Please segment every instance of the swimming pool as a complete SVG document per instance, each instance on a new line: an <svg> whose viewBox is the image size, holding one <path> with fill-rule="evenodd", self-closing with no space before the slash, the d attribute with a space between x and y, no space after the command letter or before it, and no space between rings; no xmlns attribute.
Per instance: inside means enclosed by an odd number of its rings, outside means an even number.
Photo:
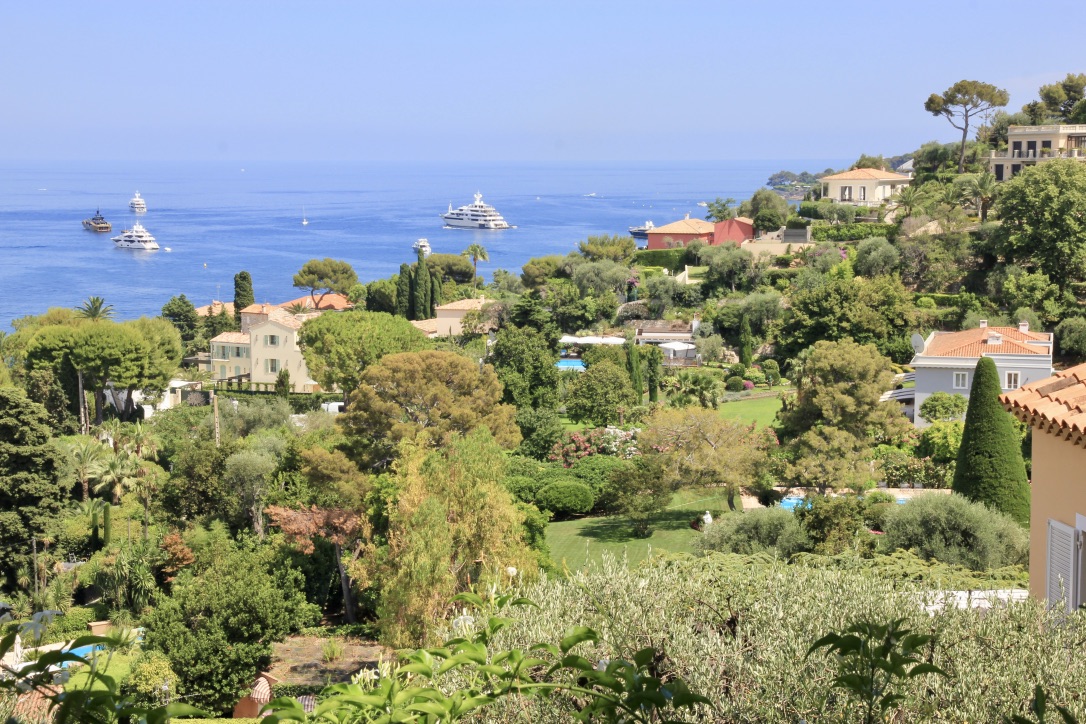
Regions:
<svg viewBox="0 0 1086 724"><path fill-rule="evenodd" d="M561 359L554 365L562 370L576 370L583 371L586 369L583 361L579 359Z"/></svg>
<svg viewBox="0 0 1086 724"><path fill-rule="evenodd" d="M793 496L783 498L780 502L780 507L787 510L795 510L803 504L805 499L803 497ZM907 502L907 498L897 498L896 503L899 504L904 504Z"/></svg>
<svg viewBox="0 0 1086 724"><path fill-rule="evenodd" d="M75 648L68 651L70 653L88 660L95 653L104 650L103 646L99 644L95 645L88 645ZM62 668L68 668L74 664L78 665L78 662L65 661L58 664Z"/></svg>

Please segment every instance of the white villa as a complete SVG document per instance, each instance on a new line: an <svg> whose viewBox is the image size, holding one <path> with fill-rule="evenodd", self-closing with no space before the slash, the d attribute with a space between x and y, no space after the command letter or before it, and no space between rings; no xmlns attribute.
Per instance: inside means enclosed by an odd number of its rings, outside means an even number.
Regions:
<svg viewBox="0 0 1086 724"><path fill-rule="evenodd" d="M1008 149L1001 151L991 151L989 161L989 166L997 181L1008 180L1019 173L1024 167L1055 158L1073 158L1086 160L1086 125L1061 125L1021 126L1013 125L1008 128Z"/></svg>
<svg viewBox="0 0 1086 724"><path fill-rule="evenodd" d="M241 311L241 332L226 332L212 338L208 370L215 380L248 381L255 384L274 385L281 369L288 369L293 392L319 392L319 384L310 378L298 342L298 331L306 320L317 316L322 312L312 311L302 314L293 314L280 307L264 304L252 304Z"/></svg>
<svg viewBox="0 0 1086 724"><path fill-rule="evenodd" d="M820 181L822 185L822 198L854 205L876 205L888 200L901 189L908 185L912 180L910 176L888 171L868 168L862 168L822 177Z"/></svg>
<svg viewBox="0 0 1086 724"><path fill-rule="evenodd" d="M922 403L936 391L955 393L968 397L976 364L981 357L990 357L995 362L1003 392L1011 392L1028 383L1049 377L1052 373L1053 334L1043 332L1030 332L1028 323L1022 322L1016 327L990 327L982 319L978 328L956 332L934 332L924 339L915 334L914 345L915 355L911 363L915 370L914 406L917 412L914 422L917 427L926 427L929 423L920 418L918 413ZM901 399L901 395L894 395L894 399Z"/></svg>

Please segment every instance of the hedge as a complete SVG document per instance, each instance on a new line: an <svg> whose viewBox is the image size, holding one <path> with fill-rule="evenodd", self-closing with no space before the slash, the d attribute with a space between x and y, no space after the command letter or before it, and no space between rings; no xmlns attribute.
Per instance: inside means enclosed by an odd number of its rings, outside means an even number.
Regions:
<svg viewBox="0 0 1086 724"><path fill-rule="evenodd" d="M683 268L686 249L681 247L673 249L643 250L636 251L633 257L633 264L638 266L661 267L677 272Z"/></svg>
<svg viewBox="0 0 1086 724"><path fill-rule="evenodd" d="M936 307L941 308L952 308L957 307L961 296L957 294L933 293L925 293L917 292L913 294L914 302L919 299L924 297L932 299L935 303Z"/></svg>
<svg viewBox="0 0 1086 724"><path fill-rule="evenodd" d="M859 240L874 237L892 237L896 229L894 224L859 223L831 225L816 225L811 227L812 241L846 241Z"/></svg>
<svg viewBox="0 0 1086 724"><path fill-rule="evenodd" d="M786 268L782 269L776 268L770 268L765 271L764 276L765 282L769 285L775 285L777 281L782 279L789 282L800 272L800 268Z"/></svg>

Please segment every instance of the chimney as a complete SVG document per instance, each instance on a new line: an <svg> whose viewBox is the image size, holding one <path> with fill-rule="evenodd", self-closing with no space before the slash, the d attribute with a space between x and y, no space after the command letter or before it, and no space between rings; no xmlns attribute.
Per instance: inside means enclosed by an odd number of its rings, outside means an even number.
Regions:
<svg viewBox="0 0 1086 724"><path fill-rule="evenodd" d="M1019 332L1024 333L1029 333L1029 321L1019 321L1018 328Z"/></svg>
<svg viewBox="0 0 1086 724"><path fill-rule="evenodd" d="M986 319L982 319L980 320L979 321L979 328L983 329L988 327Z"/></svg>
<svg viewBox="0 0 1086 724"><path fill-rule="evenodd" d="M690 216L690 212L686 212L685 217L686 220L689 220Z"/></svg>

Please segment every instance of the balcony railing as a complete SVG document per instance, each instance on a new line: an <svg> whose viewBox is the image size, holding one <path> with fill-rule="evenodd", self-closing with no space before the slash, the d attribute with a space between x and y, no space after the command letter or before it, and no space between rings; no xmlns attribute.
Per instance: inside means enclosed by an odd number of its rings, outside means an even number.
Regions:
<svg viewBox="0 0 1086 724"><path fill-rule="evenodd" d="M1049 124L1051 125L1033 126L1010 125L1007 134L1012 135L1018 133L1086 133L1086 125L1082 124L1073 124L1069 125L1063 124Z"/></svg>
<svg viewBox="0 0 1086 724"><path fill-rule="evenodd" d="M1058 158L1074 158L1086 160L1086 149L1070 149L1062 152L1056 151L1046 153L1042 153L1038 151L990 151L990 158L995 159L1000 159L1023 160L1027 161L1046 160Z"/></svg>

